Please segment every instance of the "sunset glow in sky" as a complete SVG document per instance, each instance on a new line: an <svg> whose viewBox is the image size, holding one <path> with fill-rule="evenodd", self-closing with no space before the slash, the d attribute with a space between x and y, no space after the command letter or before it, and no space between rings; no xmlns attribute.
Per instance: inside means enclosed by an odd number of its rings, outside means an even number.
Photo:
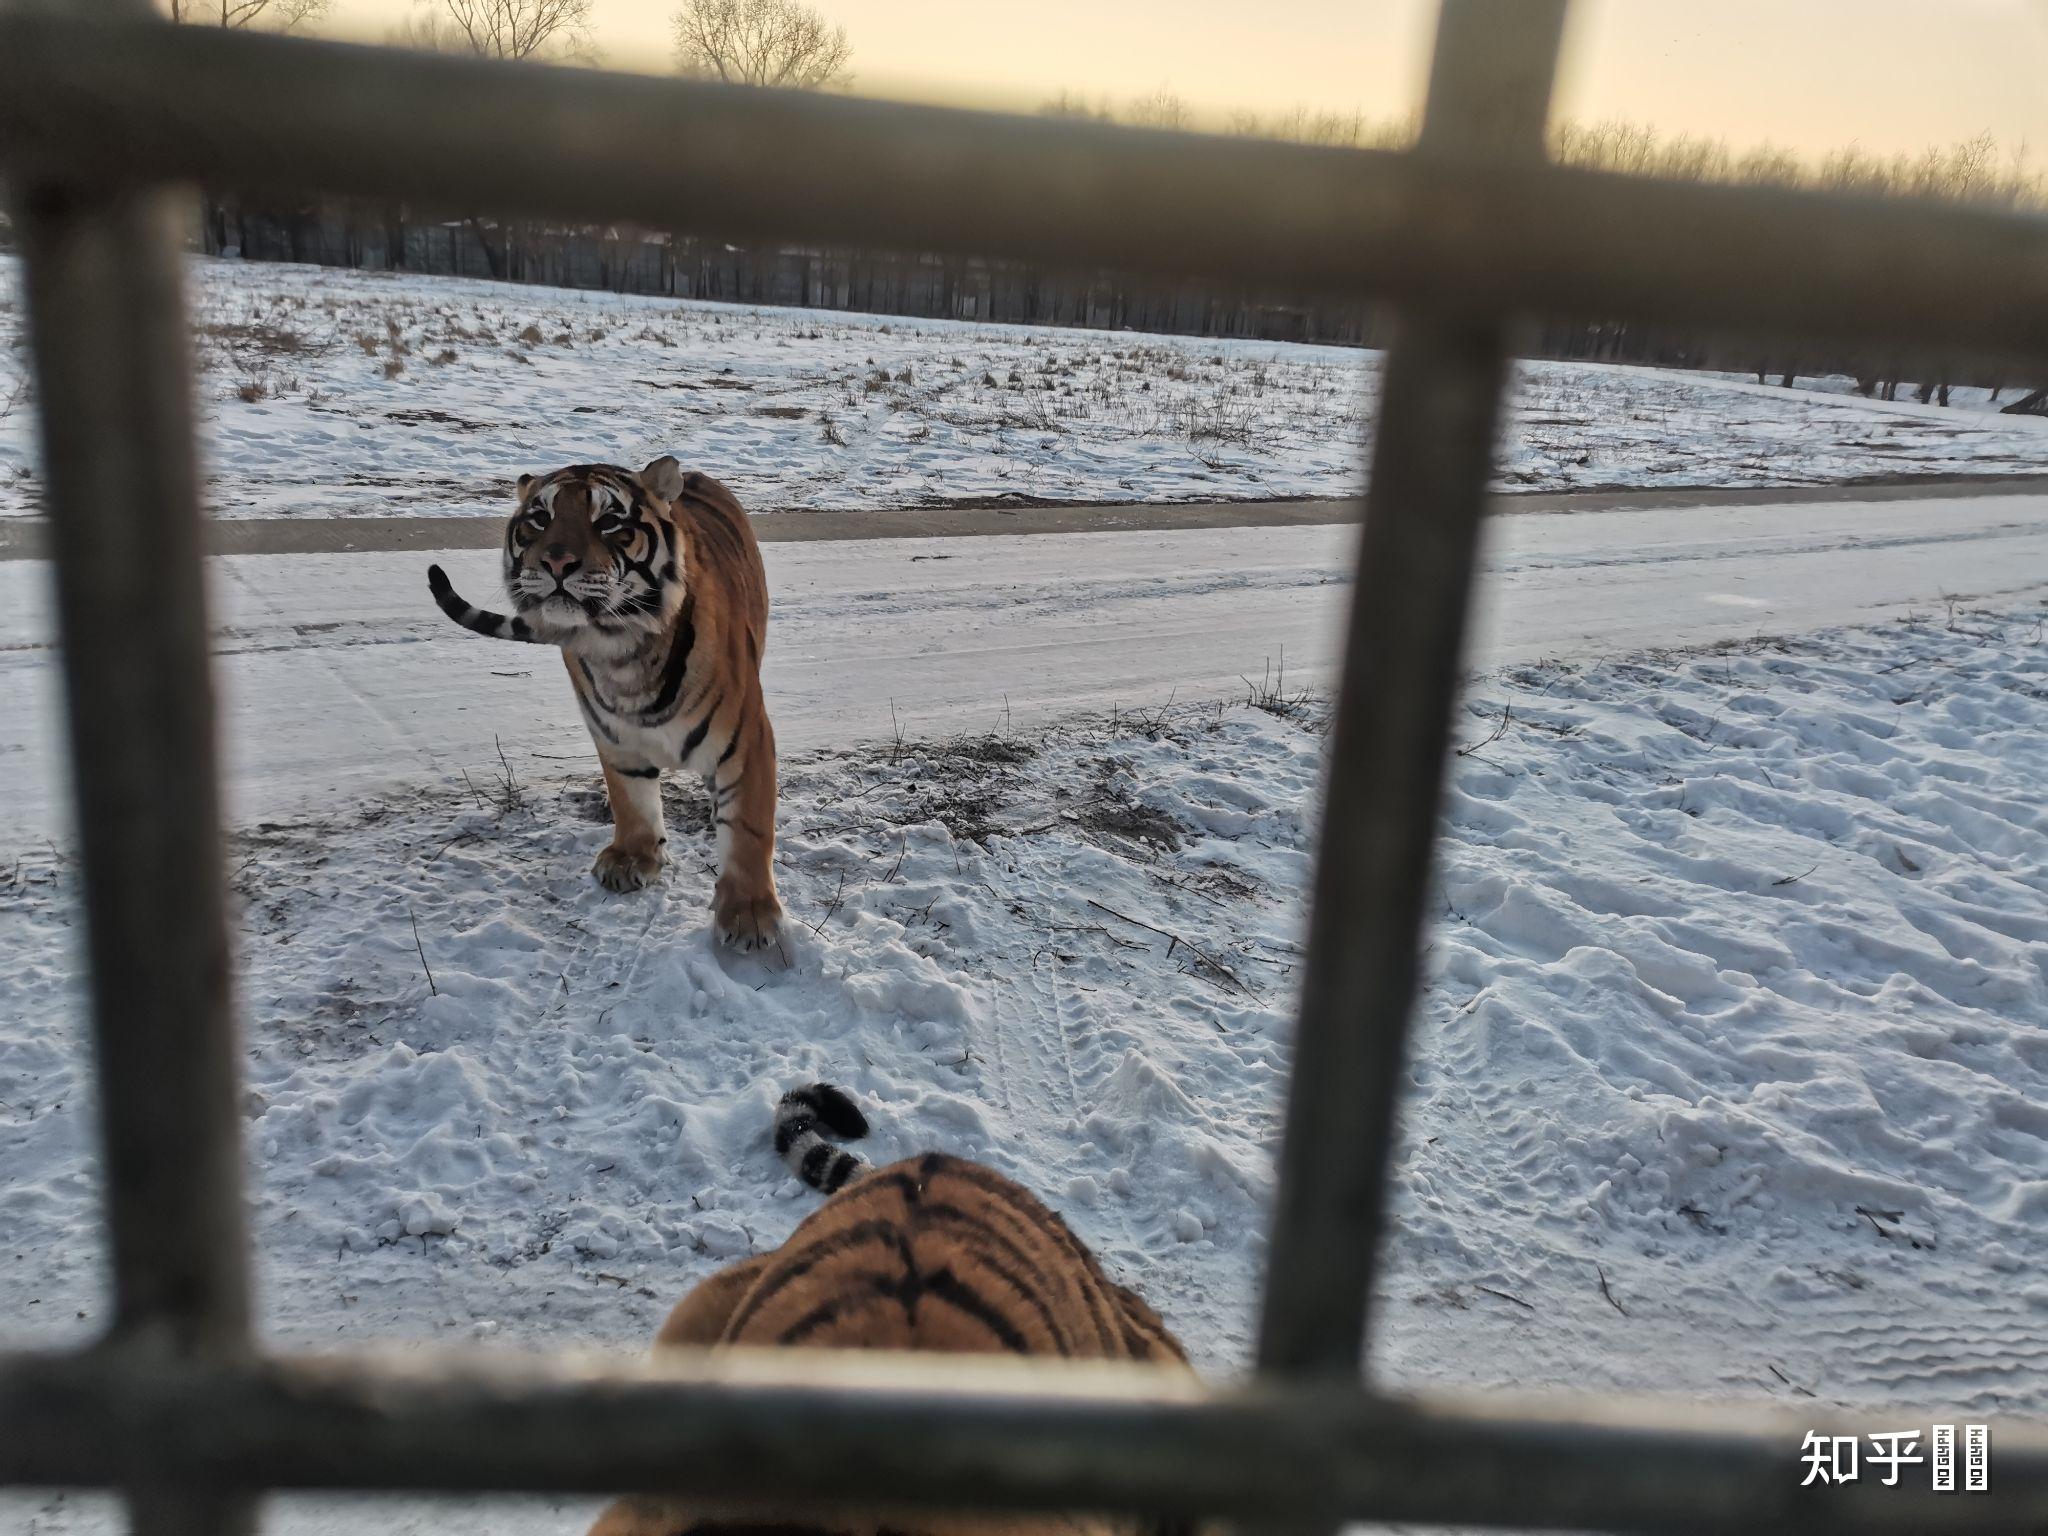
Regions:
<svg viewBox="0 0 2048 1536"><path fill-rule="evenodd" d="M1769 141L1811 153L1853 143L1875 152L1912 151L1989 132L2007 147L2032 146L2036 163L2048 158L2048 0L1578 0L1559 99L1559 113L1585 120L1617 116L1726 139L1736 147ZM1276 114L1298 105L1388 119L1410 113L1418 103L1434 8L1432 0L1275 0L1256 6L1221 0L817 0L817 9L846 28L854 49L854 92L1028 110L1062 90L1119 101L1169 88L1215 126L1234 108ZM670 68L669 0L594 0L595 40L610 68L662 72ZM334 0L323 32L376 41L415 9L415 0Z"/></svg>

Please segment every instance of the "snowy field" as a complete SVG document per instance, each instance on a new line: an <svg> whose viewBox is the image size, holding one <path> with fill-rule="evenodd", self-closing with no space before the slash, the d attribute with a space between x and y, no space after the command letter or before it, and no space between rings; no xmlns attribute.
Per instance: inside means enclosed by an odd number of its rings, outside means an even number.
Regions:
<svg viewBox="0 0 2048 1536"><path fill-rule="evenodd" d="M873 1111L875 1159L938 1147L993 1161L1048 1197L1221 1380L1247 1366L1289 1047L1333 643L1356 530L1331 526L770 544L769 696L786 758L778 868L792 920L779 954L741 959L710 943L708 837L694 787L670 789L673 866L658 889L613 897L587 876L606 818L589 748L555 663L455 632L425 599L423 550L211 560L246 1051L244 1110L263 1333L291 1350L387 1344L639 1348L675 1296L718 1263L775 1245L814 1204L767 1145L774 1096L813 1077L846 1083ZM1897 1411L1902 1425L2048 1409L2048 497L2024 494L1519 515L1494 521L1439 868L1374 1367L1396 1383L1633 1391ZM212 506L232 517L497 512L522 468L674 450L766 509L917 506L976 499L1201 500L1352 493L1379 359L1361 351L842 316L223 262L193 263ZM105 1323L79 950L78 873L64 826L46 567L0 561L0 1348L84 1343ZM2048 470L2048 422L1629 368L1534 363L1521 368L1501 469L1507 486L1778 485ZM580 1530L587 1501L277 1504L293 1536L338 1536L348 1511L391 1536L532 1536ZM31 416L0 346L0 516L35 513ZM0 1529L102 1536L102 1500L0 1497ZM495 588L489 550L437 555L479 599Z"/></svg>
<svg viewBox="0 0 2048 1536"><path fill-rule="evenodd" d="M671 801L683 853L662 889L609 897L585 873L605 833L592 775L509 752L500 773L242 829L230 852L248 1029L246 1126L267 1336L311 1350L383 1340L639 1346L677 1291L720 1261L776 1244L814 1202L780 1171L764 1134L778 1087L818 1075L849 1083L876 1109L878 1157L939 1146L991 1160L1050 1196L1120 1277L1140 1285L1214 1376L1245 1367L1287 1050L1323 723L1315 699L1275 698L1072 718L1057 726L809 756L789 765L781 871L795 923L782 957L738 960L709 944L700 802ZM2048 1412L2048 829L2037 788L2048 775L2048 595L1989 611L1935 609L1873 627L1514 669L1481 679L1462 716L1375 1358L1394 1381L1643 1391L1986 1415ZM84 1342L102 1322L86 1069L76 1018L76 871L59 848L15 848L1 877L0 1207L9 1235L0 1345ZM97 1529L89 1501L19 1504L38 1534ZM569 1529L581 1507L523 1506L518 1529ZM437 1530L506 1530L509 1516L473 1507ZM292 1501L287 1529L320 1529L337 1504Z"/></svg>
<svg viewBox="0 0 2048 1536"><path fill-rule="evenodd" d="M191 267L211 510L228 517L473 513L502 510L517 474L590 459L639 464L664 450L739 487L755 510L884 508L1018 498L1079 502L1204 501L1355 494L1361 483L1360 423L1377 394L1379 354L1339 348L930 321L668 301L580 291L198 259ZM1941 474L2048 471L2048 420L1779 389L1704 375L1564 362L1520 365L1499 476L1509 488L1798 485ZM0 418L0 516L37 512L31 413L24 398ZM14 261L0 257L0 341L19 339ZM26 351L0 345L0 412L15 396Z"/></svg>

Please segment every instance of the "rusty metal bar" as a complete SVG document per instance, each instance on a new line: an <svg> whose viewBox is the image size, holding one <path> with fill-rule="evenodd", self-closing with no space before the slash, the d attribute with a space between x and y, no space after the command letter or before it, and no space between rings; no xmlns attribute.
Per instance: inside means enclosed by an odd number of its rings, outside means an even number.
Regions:
<svg viewBox="0 0 2048 1536"><path fill-rule="evenodd" d="M1571 1530L1857 1532L2038 1532L2048 1528L2048 1430L1995 1423L1996 1489L1990 1497L1933 1494L1926 1478L1801 1488L1800 1449L1805 1432L1855 1433L1832 1414L1795 1417L1669 1401L1442 1394L1389 1402L1337 1384L1256 1387L1209 1396L1182 1378L1068 1362L951 1361L944 1374L900 1357L725 1353L654 1366L437 1353L185 1366L81 1356L0 1356L0 1483L98 1485L161 1476L288 1488L616 1491L627 1487L754 1503L1112 1510L1162 1515L1401 1521ZM1887 1416L1885 1428L1929 1422L1906 1413Z"/></svg>
<svg viewBox="0 0 2048 1536"><path fill-rule="evenodd" d="M52 536L77 835L82 853L103 1178L116 1302L109 1349L167 1360L227 1357L247 1347L249 1315L229 983L186 326L172 200L163 193L37 182L20 189L19 221ZM249 1505L186 1485L172 1495L153 1483L158 1468L131 1488L134 1529L149 1536L223 1536L251 1528Z"/></svg>
<svg viewBox="0 0 2048 1536"><path fill-rule="evenodd" d="M1426 889L1507 353L1499 319L1466 309L1405 312L1385 366L1343 676L1338 692L1259 1348L1261 1370L1356 1379L1366 1332L1376 1254L1385 1224ZM1490 154L1508 163L1540 160L1566 0L1444 0L1418 156L1430 160Z"/></svg>
<svg viewBox="0 0 2048 1536"><path fill-rule="evenodd" d="M2020 363L2048 361L2048 220L2035 216L1734 186L1674 184L1541 166L1308 147L425 55L218 29L22 16L0 20L0 159L68 176L201 180L242 190L399 197L432 206L767 237L961 252L1406 300L1458 299L1478 310L1645 320L1926 346Z"/></svg>

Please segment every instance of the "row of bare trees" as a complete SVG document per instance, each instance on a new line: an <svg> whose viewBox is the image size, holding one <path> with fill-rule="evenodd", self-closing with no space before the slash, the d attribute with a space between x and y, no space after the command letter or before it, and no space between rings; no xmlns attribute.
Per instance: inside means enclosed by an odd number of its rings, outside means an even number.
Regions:
<svg viewBox="0 0 2048 1536"><path fill-rule="evenodd" d="M800 0L684 0L671 17L677 68L685 74L737 84L808 89L842 86L850 81L851 46L845 31ZM386 35L391 45L501 59L596 63L600 57L592 35L593 0L417 0L413 14ZM332 0L167 0L170 18L178 23L234 28L299 29L323 18Z"/></svg>
<svg viewBox="0 0 2048 1536"><path fill-rule="evenodd" d="M1988 132L1913 154L1878 155L1853 144L1812 161L1770 141L1738 150L1720 138L1687 133L1667 134L1653 125L1621 119L1562 121L1550 131L1549 153L1558 164L1666 179L1794 186L1881 196L1916 196L2000 207L2048 207L2048 178L2030 163L2025 146L2006 152ZM1418 125L1412 117L1368 118L1360 109L1330 110L1298 105L1279 113L1235 110L1220 122L1226 134L1350 148L1401 149L1413 141ZM1165 128L1200 127L1197 111L1183 98L1165 86L1119 103L1063 88L1038 110L1044 116Z"/></svg>
<svg viewBox="0 0 2048 1536"><path fill-rule="evenodd" d="M852 48L845 31L799 0L685 0L671 16L676 66L682 74L734 84L803 89L827 88L848 83ZM418 0L413 16L386 36L393 45L506 59L537 59L563 63L596 63L600 57L591 32L593 0ZM328 0L239 0L242 4L260 3L325 5Z"/></svg>
<svg viewBox="0 0 2048 1536"><path fill-rule="evenodd" d="M2029 162L2024 148L2007 153L1988 132L1914 154L1879 155L1853 145L1810 160L1771 142L1737 150L1720 138L1664 133L1650 124L1613 119L1592 122L1562 121L1552 129L1548 150L1560 165L1673 180L1808 188L1870 196L1908 196L2011 209L2048 207L2048 179ZM1947 406L1955 383L1974 382L1999 390L1996 378L1961 379L1940 363L1912 365L1898 358L1783 347L1746 358L1731 356L1707 340L1621 321L1546 328L1542 348L1552 355L1754 369L1760 382L1776 379L1789 388L1800 374L1848 372L1864 394L1891 400L1900 394ZM1350 148L1402 148L1413 141L1417 125L1412 118L1371 119L1361 113L1297 107L1281 113L1234 112L1221 125L1228 134ZM1045 116L1169 128L1193 126L1195 111L1169 88L1163 87L1119 104L1064 89L1039 108ZM2039 390L2020 394L2006 410L2048 414L2048 398Z"/></svg>
<svg viewBox="0 0 2048 1536"><path fill-rule="evenodd" d="M178 23L240 28L259 25L284 30L292 30L318 19L328 8L329 0L168 0L169 18Z"/></svg>
<svg viewBox="0 0 2048 1536"><path fill-rule="evenodd" d="M1551 153L1560 163L1593 169L1687 181L1727 182L1815 189L1878 197L1915 197L2006 209L2048 207L2048 183L2029 161L2024 148L2005 153L1988 132L1917 153L1880 156L1852 144L1810 161L1769 143L1736 153L1722 140L1683 134L1666 136L1647 125L1611 120L1592 124L1562 123L1552 131ZM1888 354L1780 346L1748 361L1760 381L1792 386L1798 376L1840 372L1854 377L1859 393L1886 400L1906 397L1947 407L1955 384L1974 383L1990 387L1997 402L2004 379L1983 375L1963 376L1940 360L1916 362ZM1599 342L1629 356L1637 339L1626 324L1592 328ZM2048 397L2024 391L2003 407L2009 412L2048 414Z"/></svg>
<svg viewBox="0 0 2048 1536"><path fill-rule="evenodd" d="M1770 142L1735 152L1724 140L1687 134L1666 136L1650 125L1608 119L1590 124L1563 122L1551 134L1551 155L1561 164L1669 179L1795 186L1876 196L1912 196L1999 207L2038 207L2048 203L2048 180L2030 163L2025 146L2006 153L1988 132L1912 154L1878 155L1855 145L1833 150L1814 162Z"/></svg>

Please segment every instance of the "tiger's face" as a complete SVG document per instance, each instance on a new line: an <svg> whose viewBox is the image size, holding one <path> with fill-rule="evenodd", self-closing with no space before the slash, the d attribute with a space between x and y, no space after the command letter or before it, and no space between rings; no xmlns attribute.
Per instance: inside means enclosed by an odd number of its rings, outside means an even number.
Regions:
<svg viewBox="0 0 2048 1536"><path fill-rule="evenodd" d="M518 482L519 506L508 523L504 552L506 589L516 613L553 639L627 645L664 623L682 598L685 578L683 558L669 504L681 488L681 471L673 457L662 457L637 474L615 466L575 465L540 476L522 476Z"/></svg>

